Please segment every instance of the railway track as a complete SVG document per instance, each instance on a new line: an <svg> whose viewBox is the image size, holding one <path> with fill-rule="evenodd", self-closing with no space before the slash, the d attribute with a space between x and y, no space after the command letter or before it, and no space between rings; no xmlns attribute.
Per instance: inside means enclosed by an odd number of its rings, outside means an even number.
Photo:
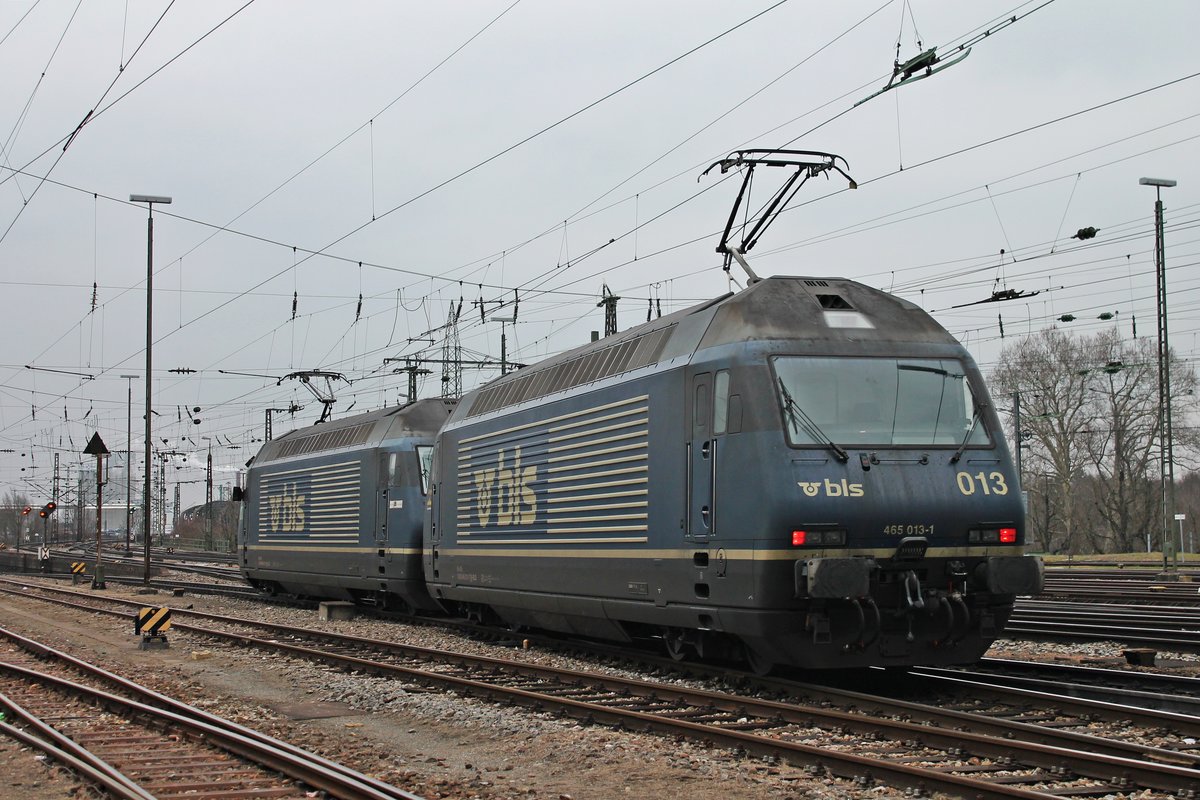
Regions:
<svg viewBox="0 0 1200 800"><path fill-rule="evenodd" d="M1200 585L1186 581L1160 582L1158 572L1150 570L1082 570L1078 568L1058 568L1047 571L1047 592L1040 598L1019 598L1003 635L1011 640L1024 638L1066 641L1118 640L1130 645L1200 654L1200 608L1186 608L1200 603ZM167 578L152 579L152 585L162 589L251 598L261 597L251 586L235 585L243 580L233 566L179 563L227 554L185 553L159 553L158 567L186 572L228 583L203 584L195 581L178 581ZM1073 602L1055 599L1060 596L1107 601L1102 604ZM139 579L110 575L106 579L113 582L140 583ZM140 559L123 559L114 555L112 563L143 563Z"/></svg>
<svg viewBox="0 0 1200 800"><path fill-rule="evenodd" d="M1101 605L1020 598L1002 636L1011 639L1029 638L1068 641L1118 640L1130 645L1151 647L1189 653L1200 653L1200 611L1169 606L1125 605L1109 604ZM153 578L150 585L159 589L264 600L262 593L252 587L230 583L204 583L163 578ZM114 583L141 584L141 579L108 576L107 580ZM218 573L217 577L237 581L240 576ZM288 601L292 604L309 605L316 601ZM66 575L49 575L45 577L71 577Z"/></svg>
<svg viewBox="0 0 1200 800"><path fill-rule="evenodd" d="M965 677L977 683L1028 689L1038 691L1185 715L1194 719L1200 726L1200 678L1170 674L1007 659L985 658L970 667L945 669L933 668L910 668L912 674L949 677L959 680Z"/></svg>
<svg viewBox="0 0 1200 800"><path fill-rule="evenodd" d="M5 629L0 629L5 645L0 651L0 703L13 722L0 726L0 730L62 762L87 781L120 798L214 800L233 797L276 798L306 798L317 792L348 800L421 800L412 794L295 747L174 700L66 654Z"/></svg>
<svg viewBox="0 0 1200 800"><path fill-rule="evenodd" d="M402 687L436 688L622 728L700 739L767 759L783 759L868 785L877 782L964 797L1087 797L1108 793L1139 791L1142 797L1188 797L1200 783L1200 755L1188 748L1181 735L1158 736L1175 744L1172 748L1135 743L1154 734L1121 724L1123 735L1106 738L1066 728L1074 724L1094 727L1094 720L1055 721L1006 719L787 682L767 682L783 699L771 699L597 673L553 669L520 661L429 650L396 643L188 612L175 628L193 634L399 680ZM68 601L94 611L98 605L118 606L114 599L89 597L86 604L77 599ZM1153 726L1172 724L1161 713ZM126 618L126 609L108 611Z"/></svg>
<svg viewBox="0 0 1200 800"><path fill-rule="evenodd" d="M1039 599L1094 599L1106 602L1145 603L1169 603L1194 606L1200 603L1200 576L1190 571L1181 571L1171 576L1164 576L1160 570L1131 569L1119 570L1089 570L1056 568L1046 570L1044 588Z"/></svg>
<svg viewBox="0 0 1200 800"><path fill-rule="evenodd" d="M1023 599L1018 602L1004 632L1006 638L1044 638L1064 640L1116 640L1134 645L1141 645L1192 653L1200 653L1200 609L1171 606L1128 605L1063 602Z"/></svg>
<svg viewBox="0 0 1200 800"><path fill-rule="evenodd" d="M239 570L227 554L184 553L168 553L152 550L151 569L167 569L219 579L242 580ZM126 554L123 548L110 548L103 553L102 562L107 567L117 566L126 567L140 574L144 569L145 561L144 556L135 550ZM68 562L74 560L86 561L90 567L95 561L95 547L50 550L52 557ZM110 576L106 579L114 579L119 576Z"/></svg>
<svg viewBox="0 0 1200 800"><path fill-rule="evenodd" d="M1133 579L1156 579L1165 572L1162 562L1092 562L1075 560L1067 564L1061 563L1047 565L1046 570L1047 575L1088 576L1108 576L1116 578L1127 577ZM1200 570L1197 566L1198 562L1194 556L1190 556L1176 568L1171 571L1181 580L1200 581Z"/></svg>
<svg viewBox="0 0 1200 800"><path fill-rule="evenodd" d="M170 592L183 592L258 600L266 600L265 596L258 590L248 585L228 582L224 583L207 583L195 580L184 580L160 577L152 577L147 585L142 577L110 576L105 577L106 583L134 586L146 586L150 588ZM37 573L38 578L62 581L67 580L76 580L78 576L68 573ZM235 581L241 580L237 576L217 576ZM316 606L316 601L302 604Z"/></svg>

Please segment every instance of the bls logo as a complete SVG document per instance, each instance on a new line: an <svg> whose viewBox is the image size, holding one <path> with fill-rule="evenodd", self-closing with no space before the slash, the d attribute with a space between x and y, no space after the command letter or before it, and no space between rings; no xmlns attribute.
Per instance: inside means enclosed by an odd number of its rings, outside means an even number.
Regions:
<svg viewBox="0 0 1200 800"><path fill-rule="evenodd" d="M845 479L835 483L826 478L823 485L818 482L798 482L799 486L807 497L815 497L822 493L822 487L826 497L864 497L863 485L859 483L850 483Z"/></svg>
<svg viewBox="0 0 1200 800"><path fill-rule="evenodd" d="M304 507L306 500L306 495L299 494L294 483L285 484L283 491L279 495L268 496L268 513L270 528L275 531L286 532L302 532L305 528L305 514Z"/></svg>
<svg viewBox="0 0 1200 800"><path fill-rule="evenodd" d="M488 526L493 519L493 506L495 506L495 524L502 525L531 524L536 518L536 497L530 485L536 478L536 466L521 467L521 449L517 447L511 469L505 465L505 451L499 450L498 466L493 469L474 471L473 478L478 495L477 502L477 513L480 525Z"/></svg>

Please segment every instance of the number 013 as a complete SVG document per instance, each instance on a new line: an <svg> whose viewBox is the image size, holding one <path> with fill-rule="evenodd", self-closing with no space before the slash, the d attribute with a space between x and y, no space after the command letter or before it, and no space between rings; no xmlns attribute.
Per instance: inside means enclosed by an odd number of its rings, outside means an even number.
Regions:
<svg viewBox="0 0 1200 800"><path fill-rule="evenodd" d="M1003 474L997 471L986 473L982 471L974 474L963 472L956 473L957 487L963 495L969 496L979 492L985 495L1006 495L1009 491Z"/></svg>

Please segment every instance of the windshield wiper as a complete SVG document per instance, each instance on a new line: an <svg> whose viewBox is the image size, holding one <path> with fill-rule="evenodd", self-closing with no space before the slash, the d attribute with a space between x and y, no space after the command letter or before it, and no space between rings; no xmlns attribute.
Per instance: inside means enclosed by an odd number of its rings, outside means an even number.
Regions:
<svg viewBox="0 0 1200 800"><path fill-rule="evenodd" d="M963 375L950 372L944 369L917 365L905 364L898 364L897 369L903 371L914 371L931 373L947 377L962 378Z"/></svg>
<svg viewBox="0 0 1200 800"><path fill-rule="evenodd" d="M974 411L971 423L963 440L951 458L949 463L954 464L958 462L963 454L980 420L982 412L983 405L976 405Z"/></svg>
<svg viewBox="0 0 1200 800"><path fill-rule="evenodd" d="M792 427L797 430L802 430L812 438L824 444L831 449L841 462L846 463L849 459L848 453L827 435L820 428L799 405L789 393L782 379L778 380L784 403L784 410Z"/></svg>

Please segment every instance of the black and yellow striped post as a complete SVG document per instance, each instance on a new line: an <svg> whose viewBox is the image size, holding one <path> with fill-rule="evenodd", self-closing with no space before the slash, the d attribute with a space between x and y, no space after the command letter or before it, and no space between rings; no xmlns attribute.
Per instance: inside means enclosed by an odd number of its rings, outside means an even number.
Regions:
<svg viewBox="0 0 1200 800"><path fill-rule="evenodd" d="M171 609L164 607L142 607L138 612L135 622L135 634L141 634L142 639L139 645L139 649L164 648L168 647L166 632L171 627Z"/></svg>
<svg viewBox="0 0 1200 800"><path fill-rule="evenodd" d="M86 575L86 562L71 562L72 584L78 584L81 575Z"/></svg>

